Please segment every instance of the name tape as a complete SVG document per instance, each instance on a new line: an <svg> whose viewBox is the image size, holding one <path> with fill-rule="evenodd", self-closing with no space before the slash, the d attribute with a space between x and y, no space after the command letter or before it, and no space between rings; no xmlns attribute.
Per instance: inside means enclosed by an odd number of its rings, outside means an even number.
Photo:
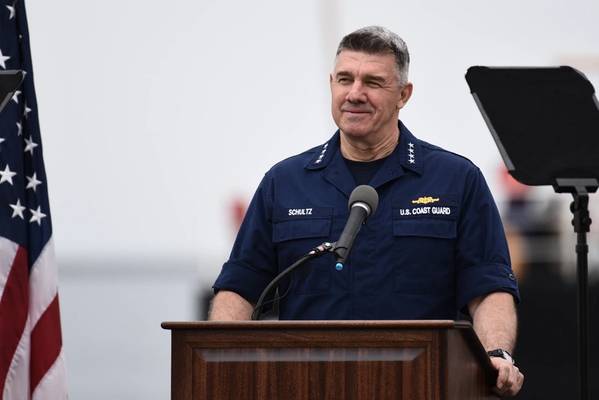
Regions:
<svg viewBox="0 0 599 400"><path fill-rule="evenodd" d="M451 207L427 206L425 207L403 208L399 210L401 216L422 215L451 215Z"/></svg>
<svg viewBox="0 0 599 400"><path fill-rule="evenodd" d="M288 215L291 216L308 215L312 215L313 208L303 208L301 209L289 209L288 211Z"/></svg>

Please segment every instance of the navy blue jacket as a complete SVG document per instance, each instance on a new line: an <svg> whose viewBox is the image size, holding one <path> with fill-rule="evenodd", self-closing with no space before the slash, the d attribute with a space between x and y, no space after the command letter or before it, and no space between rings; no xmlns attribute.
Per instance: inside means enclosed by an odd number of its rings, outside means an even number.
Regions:
<svg viewBox="0 0 599 400"><path fill-rule="evenodd" d="M309 261L284 282L280 291L289 293L280 301L280 319L455 319L473 298L496 291L506 291L519 300L518 287L512 271L504 232L496 206L480 170L469 160L415 138L401 122L399 143L370 182L379 194L379 207L360 230L344 268L338 272L332 253ZM232 290L254 304L263 290L276 275L314 247L326 241L333 242L339 238L348 217L347 199L356 184L341 155L338 131L328 142L277 164L266 173L252 200L230 256L214 285L215 290Z"/></svg>

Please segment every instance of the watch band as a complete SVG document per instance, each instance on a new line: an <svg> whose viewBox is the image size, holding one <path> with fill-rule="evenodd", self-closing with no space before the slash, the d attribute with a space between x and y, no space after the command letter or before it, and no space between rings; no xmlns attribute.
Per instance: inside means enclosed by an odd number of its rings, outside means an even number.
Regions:
<svg viewBox="0 0 599 400"><path fill-rule="evenodd" d="M489 357L499 357L511 362L514 366L515 365L515 361L514 359L508 351L503 349L496 349L492 350L487 352L487 353Z"/></svg>

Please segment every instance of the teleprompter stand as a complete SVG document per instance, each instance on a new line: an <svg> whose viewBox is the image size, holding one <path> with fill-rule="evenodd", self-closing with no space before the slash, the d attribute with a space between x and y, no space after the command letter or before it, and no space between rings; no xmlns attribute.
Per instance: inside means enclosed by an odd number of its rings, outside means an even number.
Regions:
<svg viewBox="0 0 599 400"><path fill-rule="evenodd" d="M573 217L572 223L577 237L576 251L577 259L580 390L582 400L589 400L589 341L588 248L586 235L591 225L588 208L589 194L597 191L599 183L599 106L593 86L582 73L570 67L540 68L496 68L475 66L468 69L466 79L476 103L493 137L510 174L521 183L529 185L551 185L557 193L571 193L574 199L570 207Z"/></svg>

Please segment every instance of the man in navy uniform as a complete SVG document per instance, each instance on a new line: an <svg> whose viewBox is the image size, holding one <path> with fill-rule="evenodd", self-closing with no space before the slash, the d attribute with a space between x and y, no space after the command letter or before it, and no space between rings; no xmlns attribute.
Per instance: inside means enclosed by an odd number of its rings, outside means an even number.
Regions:
<svg viewBox="0 0 599 400"><path fill-rule="evenodd" d="M366 27L343 37L338 49L334 69L330 76L333 118L339 130L324 144L279 162L266 173L253 198L230 256L214 285L216 293L210 316L212 320L249 320L255 303L263 290L276 275L314 247L326 241L333 242L340 236L348 216L347 200L355 185L368 184L377 190L380 199L378 209L362 228L343 268L338 270L332 253L313 259L299 269L279 290L288 294L280 300L279 315L280 319L457 319L461 313L471 316L474 328L499 373L496 390L501 394L513 395L519 391L524 378L509 356L515 344L517 325L515 303L519 301L518 287L511 268L505 236L497 209L480 170L467 159L417 139L398 118L400 110L410 98L414 86L408 81L409 53L403 40L384 27Z"/></svg>

